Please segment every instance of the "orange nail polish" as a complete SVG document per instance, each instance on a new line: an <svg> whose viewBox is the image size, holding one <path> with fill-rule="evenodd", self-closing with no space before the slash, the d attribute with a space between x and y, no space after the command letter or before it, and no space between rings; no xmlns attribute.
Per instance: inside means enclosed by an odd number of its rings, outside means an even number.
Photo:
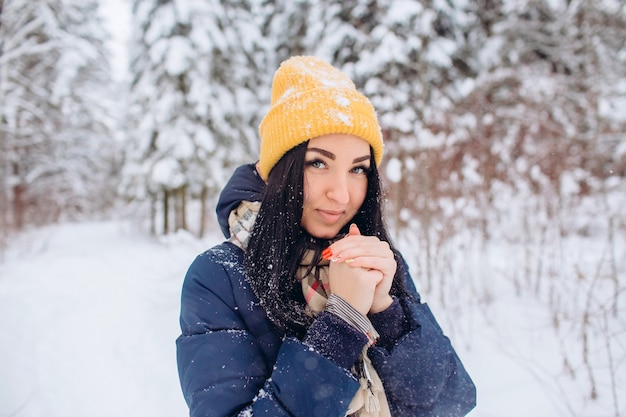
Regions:
<svg viewBox="0 0 626 417"><path fill-rule="evenodd" d="M322 252L322 259L327 260L331 259L333 255L332 253L332 249L329 247Z"/></svg>

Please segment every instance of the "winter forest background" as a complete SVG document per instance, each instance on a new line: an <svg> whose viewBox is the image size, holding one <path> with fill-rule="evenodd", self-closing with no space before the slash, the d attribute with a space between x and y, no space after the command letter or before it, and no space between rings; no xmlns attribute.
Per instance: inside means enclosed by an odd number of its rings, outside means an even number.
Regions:
<svg viewBox="0 0 626 417"><path fill-rule="evenodd" d="M104 221L132 221L134 234L153 235L156 242L181 233L200 243L220 239L213 211L219 190L237 165L254 161L258 150L257 126L268 107L271 78L280 61L294 54L313 54L325 58L348 73L376 107L384 132L387 152L381 169L387 185L387 212L395 243L403 250L423 298L428 301L478 382L479 406L472 416L515 416L515 410L481 411L481 397L487 402L498 395L479 384L483 377L507 382L507 373L476 357L487 350L513 359L551 400L545 416L626 417L626 155L626 6L622 0L317 0L120 0L129 12L110 23L96 0L0 0L0 305L11 277L3 274L2 263L12 262L11 247L27 233L54 225ZM3 403L2 387L10 386L15 376L0 369L0 417L26 415ZM110 45L124 33L122 66ZM197 253L186 252L180 267Z"/></svg>

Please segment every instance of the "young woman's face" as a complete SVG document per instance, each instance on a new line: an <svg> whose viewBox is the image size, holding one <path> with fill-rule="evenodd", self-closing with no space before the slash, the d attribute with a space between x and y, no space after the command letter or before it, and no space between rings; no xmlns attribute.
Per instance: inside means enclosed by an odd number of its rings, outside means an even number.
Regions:
<svg viewBox="0 0 626 417"><path fill-rule="evenodd" d="M330 134L311 139L308 143L305 159L304 180L304 204L301 225L313 237L329 239L335 237L338 233L356 214L364 201L368 186L367 172L370 168L370 146L366 141L355 136L343 134Z"/></svg>

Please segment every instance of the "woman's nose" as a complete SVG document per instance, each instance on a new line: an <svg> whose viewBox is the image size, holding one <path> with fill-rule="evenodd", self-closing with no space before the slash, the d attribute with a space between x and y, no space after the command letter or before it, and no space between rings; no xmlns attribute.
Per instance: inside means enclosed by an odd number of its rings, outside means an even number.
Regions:
<svg viewBox="0 0 626 417"><path fill-rule="evenodd" d="M350 196L349 188L347 179L343 176L339 175L338 176L334 176L329 179L327 196L330 199L340 204L346 204L349 202Z"/></svg>

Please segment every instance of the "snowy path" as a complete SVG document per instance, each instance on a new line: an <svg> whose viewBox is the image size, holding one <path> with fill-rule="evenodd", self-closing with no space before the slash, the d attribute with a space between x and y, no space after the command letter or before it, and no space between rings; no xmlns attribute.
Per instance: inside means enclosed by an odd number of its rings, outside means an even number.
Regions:
<svg viewBox="0 0 626 417"><path fill-rule="evenodd" d="M175 340L179 333L178 322L180 288L186 269L196 255L216 241L200 241L186 234L179 234L157 241L147 237L127 223L103 222L51 226L22 236L14 242L0 263L0 417L183 417L189 415L178 382L175 358ZM498 291L491 304L465 309L462 316L443 310L434 299L430 306L446 329L457 327L460 332L451 339L478 387L478 405L470 417L545 417L609 415L611 397L602 390L599 402L591 403L582 397L586 385L571 380L556 384L555 376L560 374L560 347L549 324L550 317L535 299L523 300L506 291ZM572 412L564 408L564 393L559 387L567 390Z"/></svg>
<svg viewBox="0 0 626 417"><path fill-rule="evenodd" d="M198 242L183 237L176 242L157 243L132 233L116 223L96 223L47 228L31 242L20 242L19 247L27 246L28 254L6 254L10 261L0 266L0 416L46 417L151 416L185 416L188 412L179 388L175 363L175 339L179 332L177 320L180 286L187 265L201 249Z"/></svg>

